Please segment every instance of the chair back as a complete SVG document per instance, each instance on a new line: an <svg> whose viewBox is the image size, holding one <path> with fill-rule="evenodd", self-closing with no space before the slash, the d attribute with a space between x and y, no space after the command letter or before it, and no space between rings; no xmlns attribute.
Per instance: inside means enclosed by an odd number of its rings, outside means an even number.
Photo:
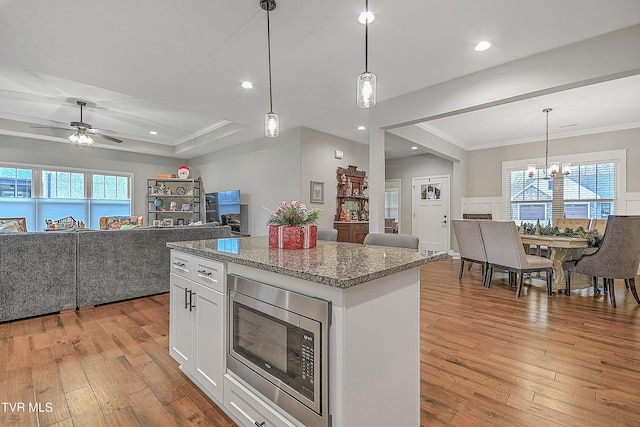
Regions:
<svg viewBox="0 0 640 427"><path fill-rule="evenodd" d="M516 226L513 221L479 221L480 230L486 253L488 263L496 265L520 269L527 268L528 265L526 253Z"/></svg>
<svg viewBox="0 0 640 427"><path fill-rule="evenodd" d="M640 263L640 216L609 216L601 244L597 252L580 260L576 265L576 272L598 277L614 279L627 279L636 277Z"/></svg>
<svg viewBox="0 0 640 427"><path fill-rule="evenodd" d="M607 221L606 217L602 219L592 219L591 222L590 227L589 229L593 231L593 230L597 230L600 235L603 235L606 228Z"/></svg>
<svg viewBox="0 0 640 427"><path fill-rule="evenodd" d="M338 231L337 229L327 228L317 228L317 238L318 240L329 241L337 241Z"/></svg>
<svg viewBox="0 0 640 427"><path fill-rule="evenodd" d="M453 219L452 223L461 258L484 262L486 262L487 258L478 220Z"/></svg>
<svg viewBox="0 0 640 427"><path fill-rule="evenodd" d="M589 230L590 219L586 218L556 218L554 225L560 229L560 230L564 230L565 228L569 228L573 230L577 229L577 228L581 227L585 230Z"/></svg>
<svg viewBox="0 0 640 427"><path fill-rule="evenodd" d="M415 236L402 234L373 233L366 234L363 244L368 245L388 246L414 249L418 249L419 245L419 238Z"/></svg>

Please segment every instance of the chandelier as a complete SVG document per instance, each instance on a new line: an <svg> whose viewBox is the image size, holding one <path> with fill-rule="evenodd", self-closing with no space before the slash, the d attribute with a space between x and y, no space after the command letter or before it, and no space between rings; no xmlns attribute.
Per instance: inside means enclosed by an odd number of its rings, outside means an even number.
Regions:
<svg viewBox="0 0 640 427"><path fill-rule="evenodd" d="M554 110L551 108L546 108L541 111L546 114L546 128L545 151L545 175L542 179L548 180L553 178L560 172L565 176L570 174L571 167L571 163L563 163L561 172L559 162L554 161L549 163L548 159L549 143L549 112ZM527 164L527 171L529 178L533 178L536 172L536 164Z"/></svg>

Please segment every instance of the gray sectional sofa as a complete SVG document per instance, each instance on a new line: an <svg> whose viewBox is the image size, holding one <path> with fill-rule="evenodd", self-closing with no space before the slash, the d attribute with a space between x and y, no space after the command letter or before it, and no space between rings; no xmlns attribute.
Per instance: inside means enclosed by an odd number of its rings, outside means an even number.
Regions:
<svg viewBox="0 0 640 427"><path fill-rule="evenodd" d="M166 242L222 238L231 236L231 228L227 226L214 226L206 224L200 226L190 226L166 228L136 228L124 230L36 232L30 233L0 233L0 322L12 320L71 309L161 293L169 291L170 251L166 246Z"/></svg>

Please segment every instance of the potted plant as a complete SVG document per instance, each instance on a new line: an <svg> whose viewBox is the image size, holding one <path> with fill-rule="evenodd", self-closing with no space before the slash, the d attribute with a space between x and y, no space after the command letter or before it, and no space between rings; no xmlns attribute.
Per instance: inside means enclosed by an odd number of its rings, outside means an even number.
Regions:
<svg viewBox="0 0 640 427"><path fill-rule="evenodd" d="M279 203L275 212L271 212L271 216L267 222L269 226L269 246L286 249L305 249L315 247L317 242L317 227L315 224L319 216L319 209L308 209L306 205L297 201L283 201Z"/></svg>

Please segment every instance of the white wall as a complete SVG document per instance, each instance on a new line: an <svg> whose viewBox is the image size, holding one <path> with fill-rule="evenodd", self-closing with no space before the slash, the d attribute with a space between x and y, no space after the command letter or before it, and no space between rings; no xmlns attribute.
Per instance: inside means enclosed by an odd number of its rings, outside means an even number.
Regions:
<svg viewBox="0 0 640 427"><path fill-rule="evenodd" d="M351 165L357 166L359 170L367 171L369 151L366 145L307 128L301 128L301 169L300 188L301 200L308 204L310 199L310 181L317 181L324 182L324 204L309 204L310 207L321 209L320 218L318 222L318 227L333 228L334 216L336 212L337 181L336 174L338 167L347 167ZM339 150L343 152L343 159L334 159L334 150Z"/></svg>
<svg viewBox="0 0 640 427"><path fill-rule="evenodd" d="M535 142L481 150L469 151L467 155L467 171L468 175L467 188L467 197L494 197L502 195L502 161L528 159L544 157L545 149L544 141ZM558 139L550 138L549 145L549 159L553 161L553 156L567 155L621 149L627 149L627 174L626 179L627 185L626 192L635 192L640 191L640 168L632 166L640 164L640 129L625 130Z"/></svg>
<svg viewBox="0 0 640 427"><path fill-rule="evenodd" d="M147 189L147 178L153 178L158 173L176 173L179 166L186 163L186 160L143 154L131 153L122 151L92 147L81 150L78 146L72 144L0 135L0 163L18 163L35 165L87 169L109 172L133 173L133 180L132 211L133 215L143 216L146 224L148 220Z"/></svg>
<svg viewBox="0 0 640 427"><path fill-rule="evenodd" d="M401 213L400 226L402 234L412 234L412 178L439 175L447 175L451 176L451 187L453 187L453 162L430 154L418 155L404 158L387 160L385 164L386 174L386 179L401 179Z"/></svg>
<svg viewBox="0 0 640 427"><path fill-rule="evenodd" d="M189 164L196 176L202 176L204 192L224 191L238 189L241 193L241 203L248 205L249 226L247 232L253 236L263 236L268 234L266 222L270 214L263 207L273 210L281 200L301 200L300 187L300 127L280 133L278 138L262 138L243 144L218 151L196 159L191 159Z"/></svg>

